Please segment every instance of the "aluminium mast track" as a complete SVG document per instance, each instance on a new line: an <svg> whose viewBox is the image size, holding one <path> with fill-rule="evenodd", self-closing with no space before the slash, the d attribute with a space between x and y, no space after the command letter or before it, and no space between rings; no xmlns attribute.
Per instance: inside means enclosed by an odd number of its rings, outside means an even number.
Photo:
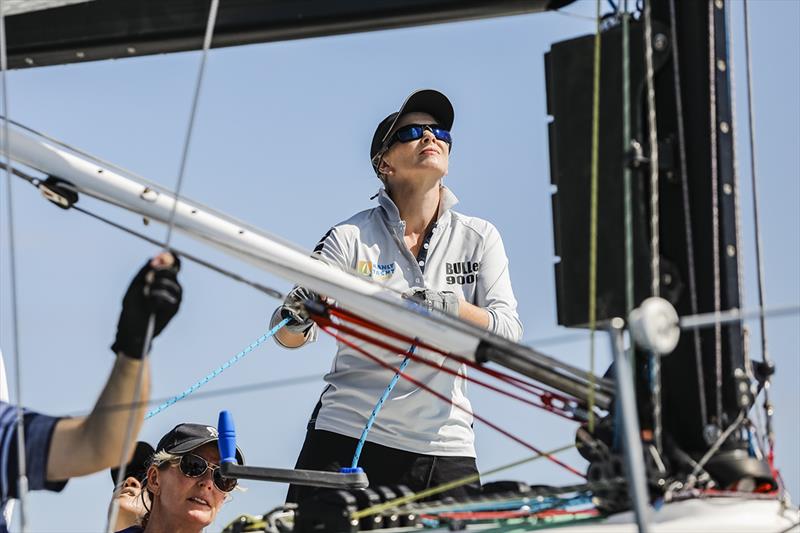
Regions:
<svg viewBox="0 0 800 533"><path fill-rule="evenodd" d="M96 161L11 128L8 133L12 147L11 158L42 173L63 179L71 183L77 191L165 224L175 204L175 228L192 237L273 274L335 299L343 308L372 319L407 336L423 338L440 349L478 362L491 361L539 381L579 400L587 401L589 383L595 382L595 403L602 409L609 409L613 395L613 384L607 379L590 376L588 372L459 320L436 313L425 313L396 292L378 284L333 268L310 257L309 253L264 232L184 198L176 201L172 193L121 174Z"/></svg>

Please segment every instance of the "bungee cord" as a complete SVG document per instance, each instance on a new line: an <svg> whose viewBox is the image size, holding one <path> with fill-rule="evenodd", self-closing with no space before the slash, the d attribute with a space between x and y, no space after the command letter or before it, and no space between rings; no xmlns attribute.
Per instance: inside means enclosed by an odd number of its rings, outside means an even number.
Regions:
<svg viewBox="0 0 800 533"><path fill-rule="evenodd" d="M17 480L19 505L20 529L22 533L27 532L27 503L28 483L25 450L24 411L22 405L22 387L17 284L14 219L13 208L13 195L10 171L13 167L11 162L7 121L3 121L4 137L2 150L5 161L8 236L9 242L9 274L11 299L12 333L13 337L12 344L15 373L16 403L15 410L16 416L17 463L18 473ZM7 56L4 2L0 0L0 76L2 87L2 114L8 117Z"/></svg>

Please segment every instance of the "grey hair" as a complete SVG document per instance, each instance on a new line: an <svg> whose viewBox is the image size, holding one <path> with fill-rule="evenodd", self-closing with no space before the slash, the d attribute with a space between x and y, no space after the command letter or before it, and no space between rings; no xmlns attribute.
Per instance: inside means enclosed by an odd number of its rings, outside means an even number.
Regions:
<svg viewBox="0 0 800 533"><path fill-rule="evenodd" d="M154 454L150 460L150 464L157 467L165 463L170 462L176 461L180 460L181 456L174 454L168 452L164 450L160 450Z"/></svg>

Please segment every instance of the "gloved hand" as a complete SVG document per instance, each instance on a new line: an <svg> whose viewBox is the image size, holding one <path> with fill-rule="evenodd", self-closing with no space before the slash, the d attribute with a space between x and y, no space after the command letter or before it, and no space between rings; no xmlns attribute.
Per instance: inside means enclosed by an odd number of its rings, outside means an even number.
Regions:
<svg viewBox="0 0 800 533"><path fill-rule="evenodd" d="M430 311L435 310L457 317L459 316L459 300L456 294L451 291L437 291L420 287L412 287L402 295L403 297L415 301Z"/></svg>
<svg viewBox="0 0 800 533"><path fill-rule="evenodd" d="M111 348L114 353L123 353L127 356L136 359L142 358L149 315L154 314L155 318L153 339L159 334L178 311L182 298L182 289L177 279L177 275L180 269L180 259L169 253L162 253L146 263L132 280L123 299L115 341Z"/></svg>
<svg viewBox="0 0 800 533"><path fill-rule="evenodd" d="M281 319L289 319L289 322L284 326L286 330L296 333L305 333L309 331L314 324L304 306L305 301L321 301L320 296L313 292L301 286L295 286L287 295L280 309L280 313Z"/></svg>

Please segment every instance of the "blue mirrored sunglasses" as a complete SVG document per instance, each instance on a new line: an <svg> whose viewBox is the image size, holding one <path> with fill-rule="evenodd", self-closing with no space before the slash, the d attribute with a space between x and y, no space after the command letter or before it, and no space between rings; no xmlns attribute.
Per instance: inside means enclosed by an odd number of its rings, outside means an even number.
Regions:
<svg viewBox="0 0 800 533"><path fill-rule="evenodd" d="M435 124L409 124L398 129L386 140L385 149L388 150L391 146L397 142L408 142L422 138L426 129L430 131L436 139L447 143L449 147L452 147L452 137L449 131L439 127Z"/></svg>

